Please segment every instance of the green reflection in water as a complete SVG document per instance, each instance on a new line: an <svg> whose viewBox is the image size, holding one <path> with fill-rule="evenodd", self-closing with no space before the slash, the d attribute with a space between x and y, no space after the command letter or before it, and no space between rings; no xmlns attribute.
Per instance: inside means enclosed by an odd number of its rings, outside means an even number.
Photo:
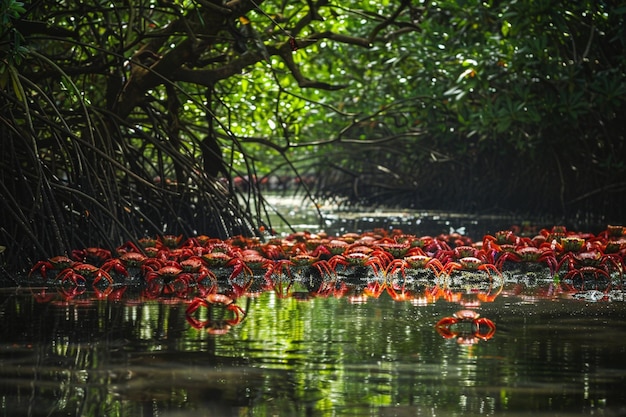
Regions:
<svg viewBox="0 0 626 417"><path fill-rule="evenodd" d="M442 338L432 327L438 320L455 312L460 305L441 301L423 305L392 301L387 295L361 303L352 303L346 298L281 299L269 291L254 298L236 300L247 312L244 321L220 337L190 328L185 319L186 303L171 304L130 298L120 302L86 301L76 304L51 303L37 304L29 294L2 292L0 300L0 415L74 415L78 416L193 415L451 415L494 415L524 412L590 414L599 412L619 414L626 403L621 387L626 377L626 348L620 341L626 336L625 303L589 303L569 299L529 302L506 289L496 301L479 307L482 316L492 318L499 326L495 338L466 347Z"/></svg>

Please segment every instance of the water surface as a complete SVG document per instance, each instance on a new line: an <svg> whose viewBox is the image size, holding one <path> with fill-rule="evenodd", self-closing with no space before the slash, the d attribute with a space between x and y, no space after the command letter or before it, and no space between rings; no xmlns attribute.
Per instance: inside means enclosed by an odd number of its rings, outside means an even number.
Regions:
<svg viewBox="0 0 626 417"><path fill-rule="evenodd" d="M364 287L372 281L370 276L345 276L323 291L300 283L286 291L264 291L259 289L235 300L245 313L240 323L227 325L218 311L202 313L215 319L208 328L195 329L185 315L191 301L168 297L152 299L131 287L117 296L90 293L68 296L49 288L0 288L0 416L158 416L162 417L227 416L453 416L585 415L626 416L626 307L621 280L606 288L589 283L582 291L555 286L545 269L506 274L499 284L460 280L436 293L433 281L415 282L404 301L394 301L385 290L378 298L364 295ZM535 233L540 226L517 219L400 211L396 212L343 213L321 207L325 213L321 224L335 233L359 232L376 228L399 228L422 236L456 231L477 237L516 225ZM445 339L435 325L461 309L470 309L495 323L496 332L483 339L472 334L472 326L450 327L457 334ZM316 207L278 198L274 204L286 204L294 230L319 230Z"/></svg>
<svg viewBox="0 0 626 417"><path fill-rule="evenodd" d="M89 299L37 302L31 291L3 289L0 298L0 416L115 416L316 415L320 416L435 415L626 415L626 309L620 289L598 302L591 292L545 296L547 286L529 286L510 279L494 302L478 304L472 294L463 294L459 302L414 300L397 302L384 293L379 298L347 297L278 297L274 291L236 300L246 312L244 320L222 335L192 328L185 318L186 303L175 301L163 302L127 295L119 301ZM469 304L498 327L492 338L465 345L455 338L445 339L434 329L437 322Z"/></svg>

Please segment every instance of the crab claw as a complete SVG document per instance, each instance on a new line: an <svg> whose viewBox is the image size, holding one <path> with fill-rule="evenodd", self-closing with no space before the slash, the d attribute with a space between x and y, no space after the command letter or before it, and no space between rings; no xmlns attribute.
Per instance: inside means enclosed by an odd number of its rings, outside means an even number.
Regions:
<svg viewBox="0 0 626 417"><path fill-rule="evenodd" d="M459 319L455 317L444 317L443 319L439 320L435 326L436 331L443 337L447 339L453 338L457 336L458 332L452 331L451 326L459 322Z"/></svg>
<svg viewBox="0 0 626 417"><path fill-rule="evenodd" d="M235 304L233 299L224 294L214 293L204 298L195 298L189 305L186 311L186 319L193 328L198 329L206 329L212 334L214 330L221 329L230 329L230 327L239 324L243 319L245 313L241 307ZM198 319L195 314L198 309L203 308L209 310L214 306L220 306L232 314L232 318L227 318L220 320L216 320L209 318L205 320Z"/></svg>
<svg viewBox="0 0 626 417"><path fill-rule="evenodd" d="M245 313L241 307L235 304L231 304L227 306L227 310L231 311L234 315L233 318L225 320L225 323L231 326L233 326L239 324L243 319L243 315L244 317Z"/></svg>
<svg viewBox="0 0 626 417"><path fill-rule="evenodd" d="M495 323L491 320L484 318L477 318L474 322L476 329L474 333L474 336L482 340L487 340L492 338L495 333L496 329ZM486 328L486 332L481 332L481 328Z"/></svg>
<svg viewBox="0 0 626 417"><path fill-rule="evenodd" d="M196 298L188 305L186 312L186 318L188 322L193 328L197 329L201 329L205 327L207 321L200 320L195 317L194 313L201 307L208 308L210 303L204 298Z"/></svg>

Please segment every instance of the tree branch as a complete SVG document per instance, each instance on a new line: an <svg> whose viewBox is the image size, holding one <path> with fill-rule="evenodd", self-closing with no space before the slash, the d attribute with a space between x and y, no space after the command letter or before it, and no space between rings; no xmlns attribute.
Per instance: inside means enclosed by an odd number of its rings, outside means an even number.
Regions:
<svg viewBox="0 0 626 417"><path fill-rule="evenodd" d="M376 37L381 30L394 23L397 18L401 13L405 9L411 4L411 0L402 0L400 5L395 12L382 22L377 25L372 31L369 37L369 43L373 42Z"/></svg>
<svg viewBox="0 0 626 417"><path fill-rule="evenodd" d="M314 33L310 35L306 38L298 39L298 47L305 47L318 41L322 39L329 39L338 42L347 44L351 44L359 46L366 48L371 48L372 46L371 42L368 39L339 34L331 31L323 31L325 32Z"/></svg>
<svg viewBox="0 0 626 417"><path fill-rule="evenodd" d="M186 82L209 86L218 81L239 73L245 68L265 59L264 54L260 51L248 51L235 60L217 69L203 70L192 70L184 68L179 69L173 76L173 80ZM315 88L332 91L345 88L345 85L334 85L319 81L311 80L305 77L295 63L292 56L293 52L289 44L285 42L278 47L267 47L267 50L270 55L277 55L281 57L297 82L301 88Z"/></svg>
<svg viewBox="0 0 626 417"><path fill-rule="evenodd" d="M189 20L198 24L199 30L197 34L188 32L188 36L149 67L139 66L134 67L114 109L121 118L126 118L136 106L144 100L146 91L161 84L166 80L172 80L174 76L186 63L199 54L198 48L199 44L198 35L202 35L207 40L202 43L202 47L205 51L210 48L218 34L227 24L227 18L236 18L257 7L264 0L231 0L223 5L213 2L216 8L209 7L205 4L210 0L203 0L200 18L197 13L197 8L189 12ZM189 23L185 18L181 18L170 25L165 32L169 34L179 31L183 27L189 29ZM154 41L149 47L159 47L166 43L167 36ZM226 15L225 9L230 10L230 16ZM153 54L157 54L158 50L149 50ZM145 46L138 53L146 52Z"/></svg>
<svg viewBox="0 0 626 417"><path fill-rule="evenodd" d="M189 69L184 67L178 70L173 76L173 81L180 81L192 83L205 86L211 86L216 82L227 78L233 75L241 73L243 69L263 60L265 56L259 51L247 51L238 58L216 69L196 70Z"/></svg>
<svg viewBox="0 0 626 417"><path fill-rule="evenodd" d="M279 50L279 54L283 60L300 87L303 88L315 88L332 91L341 89L347 87L344 85L332 85L324 82L318 81L314 81L307 78L302 74L299 67L295 63L293 59L291 48L290 47L287 51L284 47Z"/></svg>

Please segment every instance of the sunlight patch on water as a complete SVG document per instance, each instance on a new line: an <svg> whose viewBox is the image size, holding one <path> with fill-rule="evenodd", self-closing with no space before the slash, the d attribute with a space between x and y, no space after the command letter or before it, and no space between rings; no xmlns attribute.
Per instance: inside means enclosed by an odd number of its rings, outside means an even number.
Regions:
<svg viewBox="0 0 626 417"><path fill-rule="evenodd" d="M294 231L308 231L316 233L322 230L332 235L338 235L350 232L360 233L378 228L389 229L400 229L407 233L419 235L437 235L443 233L458 233L478 240L486 234L490 234L516 226L527 230L529 234L536 233L543 227L550 227L556 223L509 215L482 215L474 213L459 213L413 209L375 208L347 208L334 202L317 203L300 196L270 195L265 196L270 207L283 215L291 223L291 228L287 227L278 215L270 213L270 220L274 231L281 236Z"/></svg>

